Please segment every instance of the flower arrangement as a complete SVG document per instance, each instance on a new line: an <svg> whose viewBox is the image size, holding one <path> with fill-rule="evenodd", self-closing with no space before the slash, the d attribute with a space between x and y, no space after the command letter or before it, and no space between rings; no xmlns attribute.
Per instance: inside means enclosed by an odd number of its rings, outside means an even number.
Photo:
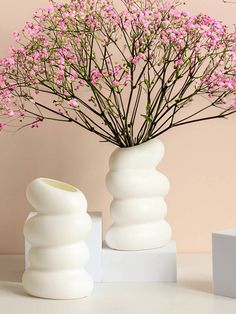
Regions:
<svg viewBox="0 0 236 314"><path fill-rule="evenodd" d="M230 32L226 25L205 14L193 15L181 9L179 1L171 0L119 0L119 10L111 0L68 0L64 5L51 0L51 8L40 9L34 14L32 22L27 22L21 33L15 32L14 36L17 43L16 47L10 47L9 56L0 60L0 130L8 127L19 128L18 120L24 126L38 127L45 119L63 122L72 122L87 130L96 134L104 141L110 142L120 147L134 146L154 138L175 127L204 120L227 117L236 111L236 105L229 96L236 94L236 31ZM44 93L48 95L47 102L41 100ZM200 101L202 96L208 102Z"/></svg>

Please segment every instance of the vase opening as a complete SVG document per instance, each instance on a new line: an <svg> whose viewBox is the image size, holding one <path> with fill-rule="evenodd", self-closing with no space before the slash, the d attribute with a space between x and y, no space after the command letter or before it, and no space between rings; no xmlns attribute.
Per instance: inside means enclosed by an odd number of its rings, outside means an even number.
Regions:
<svg viewBox="0 0 236 314"><path fill-rule="evenodd" d="M51 179L44 178L43 180L42 178L42 181L49 185L58 189L67 191L72 192L77 192L78 190L74 187L73 186L63 182Z"/></svg>

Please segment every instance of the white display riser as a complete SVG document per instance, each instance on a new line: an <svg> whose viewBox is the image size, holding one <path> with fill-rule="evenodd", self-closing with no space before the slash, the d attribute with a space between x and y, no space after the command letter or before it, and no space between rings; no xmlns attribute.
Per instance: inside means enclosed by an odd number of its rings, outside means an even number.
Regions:
<svg viewBox="0 0 236 314"><path fill-rule="evenodd" d="M100 212L89 212L92 219L92 229L88 238L86 241L90 251L90 261L86 268L86 269L93 278L95 282L176 282L176 246L175 241L171 241L167 246L157 249L134 251L121 251L108 248L104 243L102 248L102 216ZM30 265L28 258L28 253L30 249L30 245L26 240L25 245L25 266L27 269ZM30 213L29 217L36 213Z"/></svg>
<svg viewBox="0 0 236 314"><path fill-rule="evenodd" d="M230 297L236 298L236 229L230 229L226 230L220 231L213 233L212 240L213 265L213 289L215 294Z"/></svg>
<svg viewBox="0 0 236 314"><path fill-rule="evenodd" d="M175 241L171 241L167 246L157 249L134 251L121 251L110 249L104 245L103 247L102 254L103 282L176 282L176 246Z"/></svg>

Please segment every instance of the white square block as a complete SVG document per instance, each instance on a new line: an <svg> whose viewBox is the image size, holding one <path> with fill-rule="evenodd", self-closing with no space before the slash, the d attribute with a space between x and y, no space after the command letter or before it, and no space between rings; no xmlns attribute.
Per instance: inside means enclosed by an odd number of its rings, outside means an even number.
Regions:
<svg viewBox="0 0 236 314"><path fill-rule="evenodd" d="M89 212L89 214L92 220L92 228L90 233L86 241L87 244L90 252L90 259L88 264L85 268L92 277L95 282L101 282L102 278L102 213L100 212ZM29 242L25 240L25 268L27 269L30 265L29 259L28 258L28 254L31 247L30 243ZM28 219L36 214L35 212L31 212L28 216L27 219Z"/></svg>
<svg viewBox="0 0 236 314"><path fill-rule="evenodd" d="M124 251L112 250L104 245L102 252L102 256L103 282L176 282L176 245L175 241L171 241L169 245L161 248L149 250L135 251Z"/></svg>
<svg viewBox="0 0 236 314"><path fill-rule="evenodd" d="M225 230L213 233L212 238L213 267L213 289L215 294L225 296L232 297L236 298L236 229L228 229L230 230Z"/></svg>
<svg viewBox="0 0 236 314"><path fill-rule="evenodd" d="M88 272L92 277L95 282L101 282L102 278L102 213L100 212L89 212L90 217L91 215L92 223L92 229L86 241L87 244L90 252L90 257L88 265L87 264L86 269Z"/></svg>

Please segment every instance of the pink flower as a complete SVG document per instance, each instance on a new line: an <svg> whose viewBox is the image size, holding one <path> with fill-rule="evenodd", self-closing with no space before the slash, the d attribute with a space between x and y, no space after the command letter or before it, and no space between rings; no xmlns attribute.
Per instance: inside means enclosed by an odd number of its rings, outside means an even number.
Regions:
<svg viewBox="0 0 236 314"><path fill-rule="evenodd" d="M77 100L76 99L72 99L69 101L69 105L73 107L78 107L79 105Z"/></svg>
<svg viewBox="0 0 236 314"><path fill-rule="evenodd" d="M8 116L11 117L15 116L15 112L11 109L5 109L7 110L3 110L3 114Z"/></svg>
<svg viewBox="0 0 236 314"><path fill-rule="evenodd" d="M60 105L56 104L56 111L60 114L62 114L64 112L64 108Z"/></svg>
<svg viewBox="0 0 236 314"><path fill-rule="evenodd" d="M170 21L168 20L164 20L162 23L164 27L168 27L170 25Z"/></svg>
<svg viewBox="0 0 236 314"><path fill-rule="evenodd" d="M193 15L179 8L175 0L156 1L130 0L125 0L122 10L117 9L113 0L68 0L65 4L61 4L54 0L50 0L51 8L37 10L32 21L27 22L21 33L14 32L13 37L20 43L15 47L10 47L8 57L0 59L0 111L7 119L19 117L23 106L27 112L28 104L32 110L36 105L36 94L51 93L59 99L56 108L57 112L67 114L69 107L74 115L81 102L84 102L88 115L90 109L98 111L102 108L105 111L115 105L119 106L120 98L124 88L138 87L133 94L144 93L149 84L153 85L151 98L155 96L155 92L168 93L174 90L178 91L179 86L190 78L194 77L193 83L188 87L190 91L208 96L213 101L217 99L220 104L219 96L234 94L236 90L236 30L231 32L224 24L209 16L204 14ZM163 84L159 84L166 64L168 73L174 70L169 82L166 75L166 88L173 83L173 89L163 90ZM41 121L37 116L31 127L37 127ZM78 93L82 100L78 100L71 93ZM114 112L116 116L116 110L110 110L108 116ZM189 95L188 90L184 90L185 96ZM85 87L85 93L81 92L81 87ZM86 106L87 101L91 102L91 106ZM90 49L93 40L94 49ZM236 103L231 107L236 109ZM115 99L118 92L121 94ZM67 104L63 101L68 98ZM2 122L1 129L5 126Z"/></svg>
<svg viewBox="0 0 236 314"><path fill-rule="evenodd" d="M66 30L66 26L64 21L62 19L59 23L60 28L64 30L65 28Z"/></svg>
<svg viewBox="0 0 236 314"><path fill-rule="evenodd" d="M125 77L125 81L130 81L131 79L131 78L130 74L126 74Z"/></svg>
<svg viewBox="0 0 236 314"><path fill-rule="evenodd" d="M137 56L135 57L130 56L129 58L129 62L130 60L133 64L137 65L141 59L143 55L143 53L139 52Z"/></svg>
<svg viewBox="0 0 236 314"><path fill-rule="evenodd" d="M114 68L109 69L109 74L112 75L116 76L119 75L120 72L122 68L122 65L118 65L116 66L112 67Z"/></svg>
<svg viewBox="0 0 236 314"><path fill-rule="evenodd" d="M0 131L7 125L3 123L2 123L0 123Z"/></svg>
<svg viewBox="0 0 236 314"><path fill-rule="evenodd" d="M20 40L20 36L18 32L16 31L14 33L13 31L13 36L17 42L18 41Z"/></svg>
<svg viewBox="0 0 236 314"><path fill-rule="evenodd" d="M103 76L100 70L93 70L91 73L91 83L94 85L96 85L99 79Z"/></svg>
<svg viewBox="0 0 236 314"><path fill-rule="evenodd" d="M183 65L184 63L183 59L180 57L179 57L175 60L177 65Z"/></svg>
<svg viewBox="0 0 236 314"><path fill-rule="evenodd" d="M112 83L113 86L118 86L122 85L122 83L116 80L112 81Z"/></svg>
<svg viewBox="0 0 236 314"><path fill-rule="evenodd" d="M35 70L32 69L30 72L30 75L33 76L35 75Z"/></svg>

